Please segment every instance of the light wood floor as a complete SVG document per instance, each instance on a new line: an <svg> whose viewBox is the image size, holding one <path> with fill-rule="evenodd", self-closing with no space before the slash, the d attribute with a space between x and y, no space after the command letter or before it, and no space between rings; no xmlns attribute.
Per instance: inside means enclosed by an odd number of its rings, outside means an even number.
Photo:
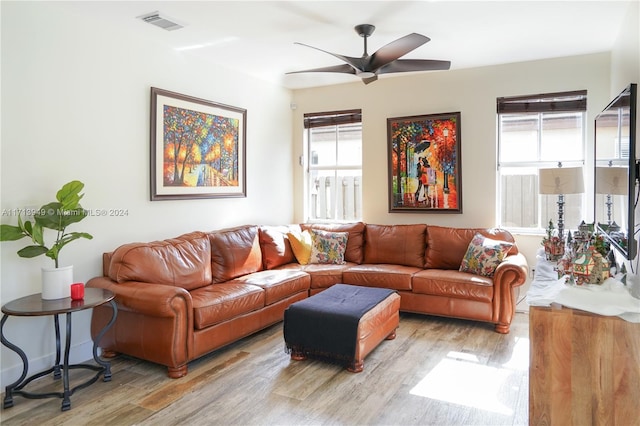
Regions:
<svg viewBox="0 0 640 426"><path fill-rule="evenodd" d="M364 371L355 375L338 366L315 361L291 361L284 351L281 323L215 352L190 364L188 376L176 380L167 378L165 367L122 356L112 360L113 380L107 383L100 381L75 393L71 398L72 410L60 412L60 399L27 399L15 395L14 407L1 410L1 425L190 425L243 424L321 425L364 424L396 425L528 425L528 316L518 312L508 335L500 335L488 324L402 313L396 340L384 341L366 358ZM47 377L31 384L28 390L51 389L53 379ZM82 380L82 370L72 370L72 379Z"/></svg>

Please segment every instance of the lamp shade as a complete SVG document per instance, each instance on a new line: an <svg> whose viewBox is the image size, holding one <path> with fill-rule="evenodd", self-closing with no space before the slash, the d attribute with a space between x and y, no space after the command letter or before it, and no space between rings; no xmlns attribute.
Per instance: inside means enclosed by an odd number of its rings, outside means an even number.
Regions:
<svg viewBox="0 0 640 426"><path fill-rule="evenodd" d="M596 172L596 181L595 183L596 193L600 194L619 195L627 195L628 169L625 167L597 167Z"/></svg>
<svg viewBox="0 0 640 426"><path fill-rule="evenodd" d="M539 169L539 194L578 194L584 192L584 183L582 167L575 167L571 168L559 168Z"/></svg>

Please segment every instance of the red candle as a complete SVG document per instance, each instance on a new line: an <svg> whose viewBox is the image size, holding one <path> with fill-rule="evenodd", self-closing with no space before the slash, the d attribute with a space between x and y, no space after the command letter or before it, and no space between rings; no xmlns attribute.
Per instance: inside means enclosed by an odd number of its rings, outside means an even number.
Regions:
<svg viewBox="0 0 640 426"><path fill-rule="evenodd" d="M82 283L73 283L75 284L71 284L71 299L74 300L82 300L84 297L84 284Z"/></svg>

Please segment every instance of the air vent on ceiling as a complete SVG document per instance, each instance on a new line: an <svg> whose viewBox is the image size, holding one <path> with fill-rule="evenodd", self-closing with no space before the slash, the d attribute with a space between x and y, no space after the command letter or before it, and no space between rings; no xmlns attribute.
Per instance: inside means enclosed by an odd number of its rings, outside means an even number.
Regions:
<svg viewBox="0 0 640 426"><path fill-rule="evenodd" d="M162 15L157 11L143 15L137 17L147 23L148 23L159 27L168 31L176 30L185 27L172 19Z"/></svg>

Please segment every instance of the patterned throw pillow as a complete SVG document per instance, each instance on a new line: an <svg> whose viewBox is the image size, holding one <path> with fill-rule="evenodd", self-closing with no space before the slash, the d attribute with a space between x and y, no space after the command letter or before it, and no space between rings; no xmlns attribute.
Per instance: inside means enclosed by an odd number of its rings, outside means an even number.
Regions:
<svg viewBox="0 0 640 426"><path fill-rule="evenodd" d="M495 240L485 237L478 232L473 238L468 247L459 269L460 271L472 273L478 275L490 277L494 275L496 269L503 260L513 244L508 242Z"/></svg>
<svg viewBox="0 0 640 426"><path fill-rule="evenodd" d="M292 233L294 232L286 233L293 252L299 264L304 265L308 264L310 259L311 251L311 235L309 231L305 230L300 233Z"/></svg>
<svg viewBox="0 0 640 426"><path fill-rule="evenodd" d="M333 232L316 229L310 229L312 245L311 246L311 254L309 263L314 264L345 264L344 257L348 239L348 232Z"/></svg>

